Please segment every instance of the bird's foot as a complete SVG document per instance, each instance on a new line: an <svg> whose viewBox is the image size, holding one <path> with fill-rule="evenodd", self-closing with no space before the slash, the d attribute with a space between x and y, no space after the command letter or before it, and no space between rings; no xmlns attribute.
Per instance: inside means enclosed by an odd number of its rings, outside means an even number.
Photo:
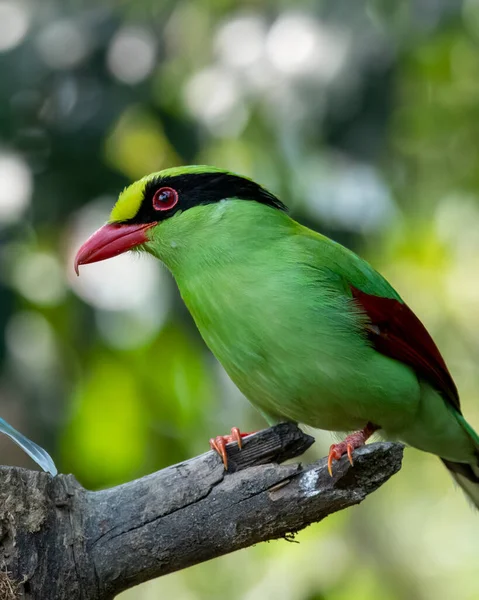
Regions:
<svg viewBox="0 0 479 600"><path fill-rule="evenodd" d="M375 431L379 429L379 427L369 422L364 429L353 433L347 436L343 442L336 444L331 444L328 457L328 471L331 477L332 475L332 465L333 461L338 460L345 454L347 453L350 464L353 465L353 459L352 454L354 449L361 447Z"/></svg>
<svg viewBox="0 0 479 600"><path fill-rule="evenodd" d="M242 439L256 432L241 433L238 427L232 427L230 435L222 436L218 436L209 440L210 447L219 454L222 459L224 465L225 471L228 466L228 462L226 449L226 445L231 442L237 442L240 449L242 448Z"/></svg>

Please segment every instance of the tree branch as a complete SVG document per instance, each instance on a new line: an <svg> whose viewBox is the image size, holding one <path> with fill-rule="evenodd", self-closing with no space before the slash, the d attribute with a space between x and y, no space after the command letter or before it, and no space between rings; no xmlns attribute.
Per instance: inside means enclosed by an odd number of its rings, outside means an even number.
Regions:
<svg viewBox="0 0 479 600"><path fill-rule="evenodd" d="M355 451L353 468L345 458L335 465L333 478L329 477L325 459L304 467L299 464L277 464L301 454L313 443L313 439L291 424L281 424L246 438L241 452L234 444L228 447L229 471L225 472L218 456L210 452L129 483L99 492L86 491L70 474L52 478L48 474L9 467L0 467L0 597L13 600L18 598L60 600L109 600L123 590L145 581L266 540L285 537L337 511L360 502L400 469L403 449L400 444L381 443L368 445Z"/></svg>

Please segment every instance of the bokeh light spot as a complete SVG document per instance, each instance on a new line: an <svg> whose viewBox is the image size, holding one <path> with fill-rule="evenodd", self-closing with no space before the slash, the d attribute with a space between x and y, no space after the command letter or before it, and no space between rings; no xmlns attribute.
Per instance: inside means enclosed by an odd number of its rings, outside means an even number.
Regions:
<svg viewBox="0 0 479 600"><path fill-rule="evenodd" d="M29 14L26 5L20 0L14 1L0 1L0 52L4 52L12 49L19 45L26 36L29 26Z"/></svg>
<svg viewBox="0 0 479 600"><path fill-rule="evenodd" d="M150 302L146 302L140 307L135 310L107 311L97 310L95 315L98 329L102 337L110 346L121 349L130 349L142 346L152 340L165 322L170 309L170 285L160 285L158 292L161 296L157 298L152 298Z"/></svg>
<svg viewBox="0 0 479 600"><path fill-rule="evenodd" d="M66 290L62 268L56 256L45 252L25 252L19 256L18 260L15 265L13 273L13 284L23 296L32 302L39 305L56 305L64 299Z"/></svg>
<svg viewBox="0 0 479 600"><path fill-rule="evenodd" d="M27 378L39 371L44 371L52 365L56 358L56 348L53 329L44 316L37 312L31 311L21 311L12 316L7 325L5 338L8 349L11 355L20 365Z"/></svg>
<svg viewBox="0 0 479 600"><path fill-rule="evenodd" d="M22 158L12 153L0 153L0 225L3 223L7 224L15 222L21 217L28 206L31 199L33 183L31 170Z"/></svg>
<svg viewBox="0 0 479 600"><path fill-rule="evenodd" d="M178 164L179 159L167 138L159 121L153 114L137 107L131 107L122 114L105 141L105 151L108 162L133 180L143 177L146 173L158 171L167 166Z"/></svg>
<svg viewBox="0 0 479 600"><path fill-rule="evenodd" d="M202 122L215 134L221 136L238 135L246 124L248 117L248 112L241 96L239 84L232 74L225 69L210 67L195 74L187 83L184 94L186 105L192 115Z"/></svg>
<svg viewBox="0 0 479 600"><path fill-rule="evenodd" d="M216 51L222 61L227 65L238 68L246 68L256 63L263 55L266 33L266 29L263 20L258 16L252 15L248 16L237 17L227 21L218 30L215 40L215 45Z"/></svg>
<svg viewBox="0 0 479 600"><path fill-rule="evenodd" d="M343 31L334 31L325 25L307 15L298 13L285 13L278 18L269 31L266 43L266 52L271 62L277 70L287 75L315 75L318 79L329 80L337 74L343 65L348 47L348 40Z"/></svg>
<svg viewBox="0 0 479 600"><path fill-rule="evenodd" d="M55 21L46 27L39 35L37 43L40 54L44 61L50 68L57 69L69 69L74 67L81 63L87 55L89 50L89 43L86 32L77 22L67 19L63 19Z"/></svg>
<svg viewBox="0 0 479 600"><path fill-rule="evenodd" d="M143 28L137 27L125 27L116 33L112 40L108 49L107 60L108 68L115 77L124 83L132 85L137 84L144 80L153 70L155 63L157 47L156 41L151 32Z"/></svg>
<svg viewBox="0 0 479 600"><path fill-rule="evenodd" d="M323 164L313 161L305 164L305 178L307 182L307 192L309 201L306 207L311 214L320 218L330 226L346 230L367 232L377 230L391 222L397 211L387 186L381 178L378 172L370 165L338 160Z"/></svg>

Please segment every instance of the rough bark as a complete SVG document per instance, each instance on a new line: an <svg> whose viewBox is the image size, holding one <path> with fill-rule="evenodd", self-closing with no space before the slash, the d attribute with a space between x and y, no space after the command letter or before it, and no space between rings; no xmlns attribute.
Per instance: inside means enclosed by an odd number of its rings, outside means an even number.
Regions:
<svg viewBox="0 0 479 600"><path fill-rule="evenodd" d="M398 444L383 443L371 444L355 451L353 468L345 458L335 465L333 478L328 475L325 458L311 465L279 464L304 452L314 440L292 424L281 424L247 438L241 451L234 444L228 447L230 469L226 473L218 456L210 452L121 486L97 492L86 491L71 475L60 475L54 478L44 473L9 467L0 467L0 598L7 600L22 598L41 600L109 600L123 590L145 581L260 542L288 536L314 522L320 521L330 514L360 502L400 469L403 447Z"/></svg>

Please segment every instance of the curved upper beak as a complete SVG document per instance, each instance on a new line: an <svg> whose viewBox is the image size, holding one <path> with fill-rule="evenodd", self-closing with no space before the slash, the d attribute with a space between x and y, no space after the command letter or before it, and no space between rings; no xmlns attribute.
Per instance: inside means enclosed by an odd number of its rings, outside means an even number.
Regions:
<svg viewBox="0 0 479 600"><path fill-rule="evenodd" d="M79 265L101 261L116 256L125 252L148 241L145 231L157 223L137 224L119 224L107 223L95 232L81 247L76 255L74 263L75 271L79 276Z"/></svg>

